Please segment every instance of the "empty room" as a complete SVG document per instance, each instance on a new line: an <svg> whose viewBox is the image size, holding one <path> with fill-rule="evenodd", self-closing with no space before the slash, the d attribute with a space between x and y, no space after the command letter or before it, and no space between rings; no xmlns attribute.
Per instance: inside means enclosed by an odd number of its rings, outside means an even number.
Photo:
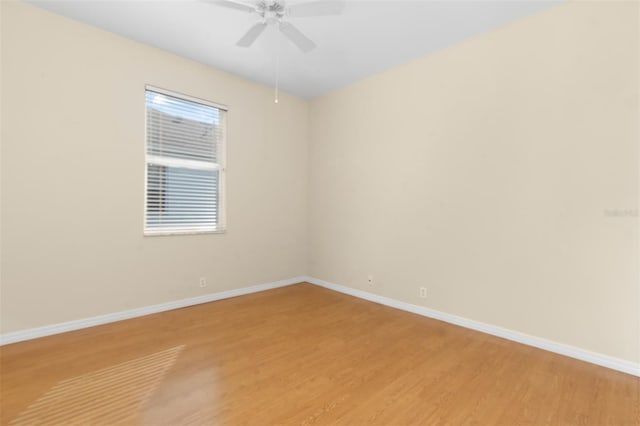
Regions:
<svg viewBox="0 0 640 426"><path fill-rule="evenodd" d="M640 5L639 1L441 0L0 0L0 424L14 425L640 425L640 175Z"/></svg>

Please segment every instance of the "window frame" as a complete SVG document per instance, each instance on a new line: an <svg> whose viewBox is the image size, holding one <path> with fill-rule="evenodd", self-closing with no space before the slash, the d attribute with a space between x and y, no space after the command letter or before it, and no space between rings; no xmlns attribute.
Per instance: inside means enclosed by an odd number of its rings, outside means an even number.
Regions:
<svg viewBox="0 0 640 426"><path fill-rule="evenodd" d="M159 236L182 235L221 234L226 232L226 156L227 134L228 106L210 101L204 99L165 89L150 85L145 85L144 92L144 97L145 101L144 112L144 178L143 215L143 236L148 237ZM148 114L146 102L146 97L148 92L156 93L172 97L189 102L196 103L221 110L225 113L222 120L221 131L222 136L221 140L216 147L216 164L219 172L218 177L218 219L216 229L211 229L205 226L198 229L197 225L183 230L165 230L159 229L151 230L147 228L148 186L148 169L150 158L155 156L148 154Z"/></svg>

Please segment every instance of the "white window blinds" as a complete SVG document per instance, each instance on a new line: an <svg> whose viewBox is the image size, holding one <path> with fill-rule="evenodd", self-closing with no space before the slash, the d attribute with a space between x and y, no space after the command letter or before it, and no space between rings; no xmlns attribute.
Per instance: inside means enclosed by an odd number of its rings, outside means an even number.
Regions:
<svg viewBox="0 0 640 426"><path fill-rule="evenodd" d="M223 230L221 199L224 168L223 162L225 109L214 104L153 88L147 87L146 94L146 179L145 234L157 234L214 232Z"/></svg>

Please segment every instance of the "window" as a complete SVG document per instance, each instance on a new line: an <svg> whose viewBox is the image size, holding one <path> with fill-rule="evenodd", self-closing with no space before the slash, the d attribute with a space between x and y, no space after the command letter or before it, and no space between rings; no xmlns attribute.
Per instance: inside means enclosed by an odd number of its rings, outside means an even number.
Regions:
<svg viewBox="0 0 640 426"><path fill-rule="evenodd" d="M226 108L204 101L154 88L146 87L146 170L145 235L210 232L223 231L222 198L224 175L223 153L225 138L225 122Z"/></svg>

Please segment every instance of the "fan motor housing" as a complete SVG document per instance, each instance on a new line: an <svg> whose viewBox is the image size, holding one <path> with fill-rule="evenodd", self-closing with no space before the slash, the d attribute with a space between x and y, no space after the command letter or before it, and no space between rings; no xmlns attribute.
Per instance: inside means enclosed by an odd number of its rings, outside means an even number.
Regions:
<svg viewBox="0 0 640 426"><path fill-rule="evenodd" d="M284 17L286 13L286 9L284 3L276 1L270 2L265 1L261 1L257 6L257 11L260 15L267 23L272 24L279 22Z"/></svg>

